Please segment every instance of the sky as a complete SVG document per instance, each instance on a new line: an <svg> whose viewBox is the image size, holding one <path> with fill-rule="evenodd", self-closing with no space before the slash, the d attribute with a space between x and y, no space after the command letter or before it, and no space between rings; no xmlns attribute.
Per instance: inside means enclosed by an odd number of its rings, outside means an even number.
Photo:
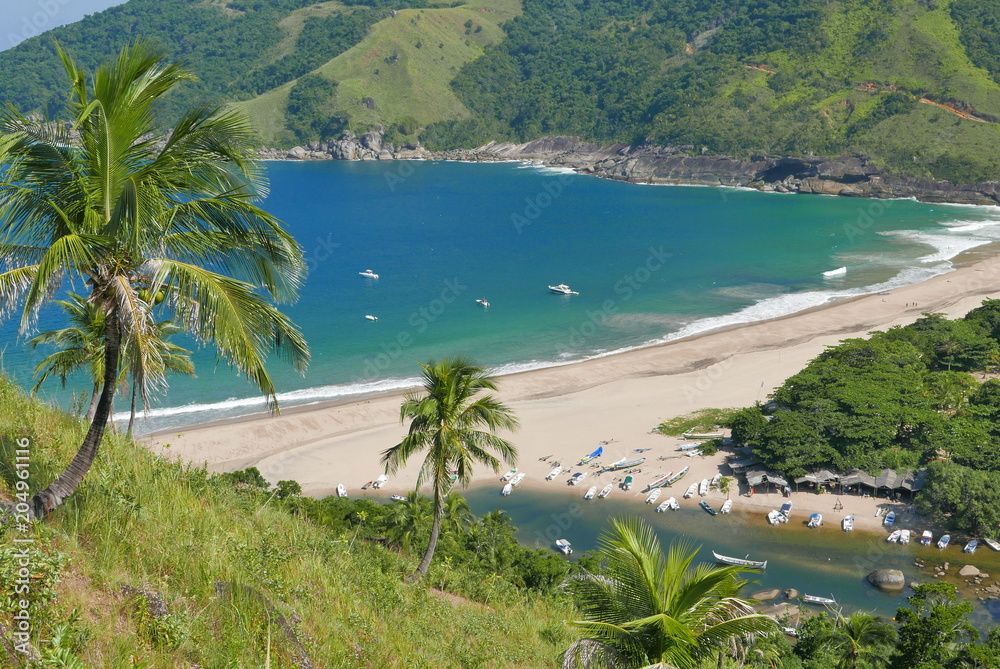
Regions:
<svg viewBox="0 0 1000 669"><path fill-rule="evenodd" d="M116 5L124 4L125 0L0 0L0 51L8 49L25 39L61 25L78 21L86 15L95 13Z"/></svg>

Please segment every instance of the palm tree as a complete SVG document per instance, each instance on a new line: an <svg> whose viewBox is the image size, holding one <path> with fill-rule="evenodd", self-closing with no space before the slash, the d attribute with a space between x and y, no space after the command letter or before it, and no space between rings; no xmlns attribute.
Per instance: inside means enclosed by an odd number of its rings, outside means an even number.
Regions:
<svg viewBox="0 0 1000 669"><path fill-rule="evenodd" d="M427 521L431 518L431 504L428 498L417 491L411 491L404 500L399 500L393 503L386 517L387 531L390 540L405 551L409 551L413 542L426 528Z"/></svg>
<svg viewBox="0 0 1000 669"><path fill-rule="evenodd" d="M442 517L442 530L446 532L451 532L459 534L469 528L475 519L466 499L462 495L455 493L448 493L444 499L444 505Z"/></svg>
<svg viewBox="0 0 1000 669"><path fill-rule="evenodd" d="M858 669L858 667L881 667L887 664L890 653L894 646L897 636L894 626L864 611L858 611L845 618L839 612L835 627L827 642L828 646L841 657L837 669Z"/></svg>
<svg viewBox="0 0 1000 669"><path fill-rule="evenodd" d="M745 645L780 630L774 620L754 612L750 604L736 595L746 582L739 577L745 568L736 566L719 567L707 564L692 565L698 551L685 544L673 544L665 554L653 529L646 521L635 518L613 518L611 530L602 536L599 543L606 564L602 574L584 573L571 578L567 584L585 618L570 623L584 632L585 638L573 644L564 656L563 667L596 666L634 667L671 666L680 669L694 669L704 660L736 644Z"/></svg>
<svg viewBox="0 0 1000 669"><path fill-rule="evenodd" d="M112 408L124 344L130 341L144 361L145 382L155 386L163 370L150 303L161 300L178 324L202 343L212 343L221 355L259 387L273 409L276 391L264 365L269 350L275 350L302 371L308 360L308 347L298 330L271 302L294 299L306 272L301 249L278 220L253 204L266 191L262 170L254 159L255 136L245 116L233 111L198 109L184 114L168 135L158 126L154 108L159 98L191 76L176 64L166 64L150 46L138 42L123 49L113 62L99 67L90 77L57 45L71 84L69 112L73 125L30 119L10 107L0 111L0 310L20 310L20 331L28 331L39 308L48 302L65 277L88 287L87 299L104 317L102 390L89 428L72 463L54 482L31 499L32 514L39 519L60 505L79 485L95 459Z"/></svg>
<svg viewBox="0 0 1000 669"><path fill-rule="evenodd" d="M195 376L194 367L189 350L168 341L169 337L180 333L184 330L172 320L166 319L155 323L149 345L157 350L157 356L143 355L143 351L138 348L131 339L127 341L122 353L124 360L122 367L122 374L128 374L131 380L131 393L130 414L127 431L128 436L132 436L136 412L137 399L141 398L144 409L149 407L150 381L160 381L168 373ZM149 370L145 366L151 364L158 365L155 369Z"/></svg>
<svg viewBox="0 0 1000 669"><path fill-rule="evenodd" d="M433 522L427 550L412 578L420 578L427 572L436 547L442 523L445 493L452 484L451 471L457 471L457 482L465 488L471 480L473 463L483 463L499 473L501 462L511 466L516 463L517 449L509 442L492 433L497 429L515 430L519 425L511 410L489 394L475 398L482 390L497 390L496 378L463 357L422 364L424 395L412 393L405 397L400 410L401 422L411 418L408 433L399 444L383 451L382 460L387 474L394 474L418 451L427 450L416 483L417 488L429 482L433 492ZM495 456L489 451L495 451L501 458Z"/></svg>
<svg viewBox="0 0 1000 669"><path fill-rule="evenodd" d="M722 477L719 482L719 489L721 493L726 494L728 500L729 499L734 479L729 477Z"/></svg>

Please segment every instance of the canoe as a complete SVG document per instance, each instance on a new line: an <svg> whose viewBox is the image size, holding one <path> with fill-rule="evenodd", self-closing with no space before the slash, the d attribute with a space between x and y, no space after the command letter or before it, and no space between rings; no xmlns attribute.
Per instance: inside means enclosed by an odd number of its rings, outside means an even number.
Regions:
<svg viewBox="0 0 1000 669"><path fill-rule="evenodd" d="M809 595L807 594L803 596L803 600L808 603L827 604L836 604L836 602L833 598L829 598L817 596Z"/></svg>
<svg viewBox="0 0 1000 669"><path fill-rule="evenodd" d="M635 467L641 465L645 462L646 458L643 458L627 461L622 460L611 464L598 470L598 473L603 473L609 471L615 471Z"/></svg>
<svg viewBox="0 0 1000 669"><path fill-rule="evenodd" d="M671 472L666 475L661 476L654 480L649 484L646 487L642 492L648 492L651 490L665 486L670 478L673 472Z"/></svg>
<svg viewBox="0 0 1000 669"><path fill-rule="evenodd" d="M685 433L681 436L686 439L718 439L723 438L723 433L719 432L715 433L695 433Z"/></svg>
<svg viewBox="0 0 1000 669"><path fill-rule="evenodd" d="M742 559L725 556L712 551L712 553L717 562L725 564L750 567L754 568L765 569L767 565L767 561L759 561L751 560L747 557Z"/></svg>
<svg viewBox="0 0 1000 669"><path fill-rule="evenodd" d="M687 474L690 469L690 466L685 466L684 468L669 478L664 484L664 486L670 486L682 478Z"/></svg>
<svg viewBox="0 0 1000 669"><path fill-rule="evenodd" d="M711 507L707 501L701 500L699 504L706 512L713 516L717 515L717 511Z"/></svg>

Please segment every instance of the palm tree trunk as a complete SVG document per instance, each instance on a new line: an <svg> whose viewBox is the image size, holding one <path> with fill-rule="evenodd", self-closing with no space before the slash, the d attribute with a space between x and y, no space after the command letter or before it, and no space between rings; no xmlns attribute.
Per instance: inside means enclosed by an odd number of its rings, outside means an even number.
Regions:
<svg viewBox="0 0 1000 669"><path fill-rule="evenodd" d="M101 384L95 381L93 385L92 394L89 406L85 415L85 420L92 421L94 417L100 397L101 388Z"/></svg>
<svg viewBox="0 0 1000 669"><path fill-rule="evenodd" d="M133 433L133 429L136 412L136 396L137 398L136 385L134 379L133 380L131 399L130 416L127 431L127 435L130 439Z"/></svg>
<svg viewBox="0 0 1000 669"><path fill-rule="evenodd" d="M427 549L416 571L410 578L410 580L417 580L424 576L428 570L434 554L438 540L442 523L443 511L443 498L441 494L441 481L435 480L434 499L434 514L431 532Z"/></svg>
<svg viewBox="0 0 1000 669"><path fill-rule="evenodd" d="M45 489L36 493L31 501L31 511L36 519L43 519L47 514L60 506L76 489L82 481L96 457L111 413L117 382L120 347L120 333L117 310L113 307L106 317L105 346L105 375L102 391L89 429L77 453L65 471Z"/></svg>

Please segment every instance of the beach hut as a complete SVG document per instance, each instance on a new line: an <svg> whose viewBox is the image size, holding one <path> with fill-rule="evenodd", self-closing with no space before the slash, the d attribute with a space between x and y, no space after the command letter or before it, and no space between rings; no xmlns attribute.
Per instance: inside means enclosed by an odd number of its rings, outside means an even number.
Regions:
<svg viewBox="0 0 1000 669"><path fill-rule="evenodd" d="M781 473L770 471L759 465L754 466L746 469L745 473L748 487L755 489L761 488L767 485L773 485L779 492L788 486L788 481Z"/></svg>

